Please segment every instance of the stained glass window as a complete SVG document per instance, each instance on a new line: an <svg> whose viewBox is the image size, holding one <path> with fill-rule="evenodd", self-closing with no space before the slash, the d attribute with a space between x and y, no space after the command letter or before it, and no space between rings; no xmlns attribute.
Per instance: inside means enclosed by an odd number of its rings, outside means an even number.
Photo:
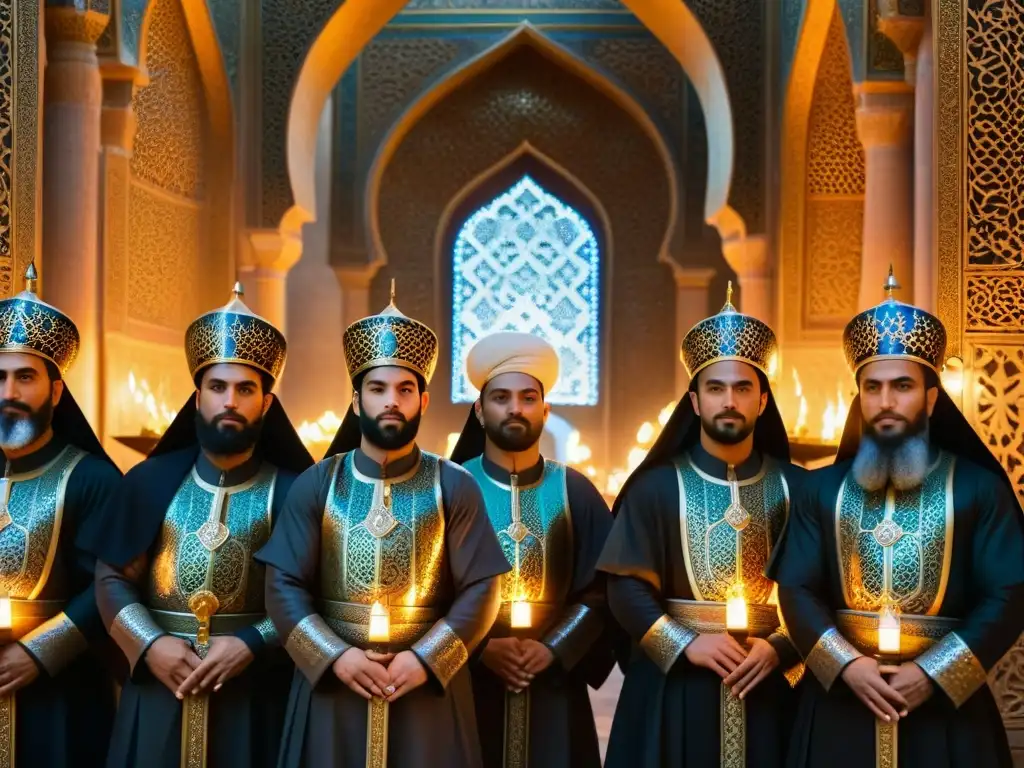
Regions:
<svg viewBox="0 0 1024 768"><path fill-rule="evenodd" d="M599 397L599 245L591 227L583 216L527 175L469 217L458 232L453 249L453 331L452 402L472 402L479 394L465 376L465 357L477 338L508 329L535 334L549 341L560 354L561 370L559 380L547 397L549 403L569 405L595 405Z"/></svg>

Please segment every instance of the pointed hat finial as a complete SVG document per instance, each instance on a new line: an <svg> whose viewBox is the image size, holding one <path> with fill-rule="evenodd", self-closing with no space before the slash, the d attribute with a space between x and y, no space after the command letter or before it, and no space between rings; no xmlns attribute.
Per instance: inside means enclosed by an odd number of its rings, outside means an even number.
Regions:
<svg viewBox="0 0 1024 768"><path fill-rule="evenodd" d="M396 295L396 283L395 278L391 278L390 283L390 296L389 303L393 306L395 301Z"/></svg>
<svg viewBox="0 0 1024 768"><path fill-rule="evenodd" d="M233 298L238 299L244 296L244 287L240 281L236 281L234 285L232 290Z"/></svg>
<svg viewBox="0 0 1024 768"><path fill-rule="evenodd" d="M893 294L893 290L898 290L902 287L900 285L894 276L893 266L890 264L888 275L884 284L883 287L886 293L887 301L895 301Z"/></svg>
<svg viewBox="0 0 1024 768"><path fill-rule="evenodd" d="M25 290L31 293L35 293L38 279L37 271L34 262L30 262L24 274L25 286Z"/></svg>
<svg viewBox="0 0 1024 768"><path fill-rule="evenodd" d="M737 312L733 304L732 305L733 285L730 279L727 284L726 296L726 300L720 312Z"/></svg>

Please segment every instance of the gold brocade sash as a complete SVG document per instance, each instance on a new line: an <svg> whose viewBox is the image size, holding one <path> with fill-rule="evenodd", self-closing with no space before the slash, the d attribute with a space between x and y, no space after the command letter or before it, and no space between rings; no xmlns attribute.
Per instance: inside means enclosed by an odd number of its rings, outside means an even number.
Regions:
<svg viewBox="0 0 1024 768"><path fill-rule="evenodd" d="M16 641L58 614L64 609L66 602L55 600L35 600L11 599L11 628L0 630L0 646ZM16 753L16 692L0 698L0 768L14 768Z"/></svg>
<svg viewBox="0 0 1024 768"><path fill-rule="evenodd" d="M745 701L733 695L730 689L722 684L720 703L720 734L721 738L720 761L721 768L743 768L746 764L746 722ZM709 634L726 633L726 604L721 602L681 600L666 600L666 613L694 632ZM751 603L747 605L748 636L766 638L779 629L780 621L776 605Z"/></svg>
<svg viewBox="0 0 1024 768"><path fill-rule="evenodd" d="M959 626L960 620L945 617L904 614L900 618L900 654L895 663L914 659ZM836 611L836 624L839 631L857 650L866 655L877 655L879 614L874 612L846 610ZM898 768L898 723L886 723L875 718L876 734L876 768Z"/></svg>

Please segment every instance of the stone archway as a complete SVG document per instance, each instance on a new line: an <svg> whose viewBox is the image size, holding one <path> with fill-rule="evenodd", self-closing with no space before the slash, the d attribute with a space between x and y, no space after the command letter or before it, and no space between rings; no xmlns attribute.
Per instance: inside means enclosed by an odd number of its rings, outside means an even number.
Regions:
<svg viewBox="0 0 1024 768"><path fill-rule="evenodd" d="M287 163L294 204L283 214L279 226L281 237L290 243L298 240L302 224L315 219L316 203L315 168L317 124L330 92L344 72L369 42L406 4L407 0L346 0L327 21L305 58L295 84L287 124ZM704 209L706 222L717 227L724 241L743 239L747 233L742 219L728 204L734 157L733 119L724 72L707 35L696 18L683 2L674 0L623 0L624 5L658 38L679 62L695 88L708 126L708 176Z"/></svg>
<svg viewBox="0 0 1024 768"><path fill-rule="evenodd" d="M604 461L616 440L632 440L631 429L646 418L640 400L629 396L625 372L646 369L650 374L650 396L665 401L674 398L676 345L674 285L662 255L674 224L673 173L661 139L639 120L618 89L534 30L524 27L483 56L452 75L405 115L382 149L368 185L379 272L370 285L370 309L385 304L388 278L397 277L401 309L429 323L440 334L442 350L450 350L451 297L443 288L451 283L451 255L438 245L447 221L470 191L528 156L604 212L606 235L601 268L603 287L600 299L603 330L600 359L601 395L597 406L572 406L572 417L594 449L596 462ZM462 427L463 408L448 404L453 360L446 352L436 371L430 424L423 424L426 446L441 445L448 430ZM425 248L435 244L433 268L427 268ZM601 124L601 131L586 129Z"/></svg>

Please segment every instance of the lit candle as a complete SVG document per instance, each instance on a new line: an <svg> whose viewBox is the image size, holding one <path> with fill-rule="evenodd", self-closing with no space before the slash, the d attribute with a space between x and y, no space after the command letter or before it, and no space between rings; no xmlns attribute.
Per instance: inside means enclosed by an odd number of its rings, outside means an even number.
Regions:
<svg viewBox="0 0 1024 768"><path fill-rule="evenodd" d="M899 656L901 647L901 635L899 611L897 607L886 603L879 615L878 638L878 650L880 654Z"/></svg>
<svg viewBox="0 0 1024 768"><path fill-rule="evenodd" d="M390 641L390 633L389 616L387 610L379 601L375 601L371 607L368 634L368 641L376 643L386 643Z"/></svg>
<svg viewBox="0 0 1024 768"><path fill-rule="evenodd" d="M12 628L13 621L11 600L9 594L5 591L0 592L0 630L8 630Z"/></svg>
<svg viewBox="0 0 1024 768"><path fill-rule="evenodd" d="M737 631L744 632L748 630L748 612L743 583L739 582L731 587L727 596L726 607L726 627L728 631Z"/></svg>
<svg viewBox="0 0 1024 768"><path fill-rule="evenodd" d="M514 600L511 605L510 627L515 628L529 628L532 624L532 620L531 607L530 603L522 600Z"/></svg>

